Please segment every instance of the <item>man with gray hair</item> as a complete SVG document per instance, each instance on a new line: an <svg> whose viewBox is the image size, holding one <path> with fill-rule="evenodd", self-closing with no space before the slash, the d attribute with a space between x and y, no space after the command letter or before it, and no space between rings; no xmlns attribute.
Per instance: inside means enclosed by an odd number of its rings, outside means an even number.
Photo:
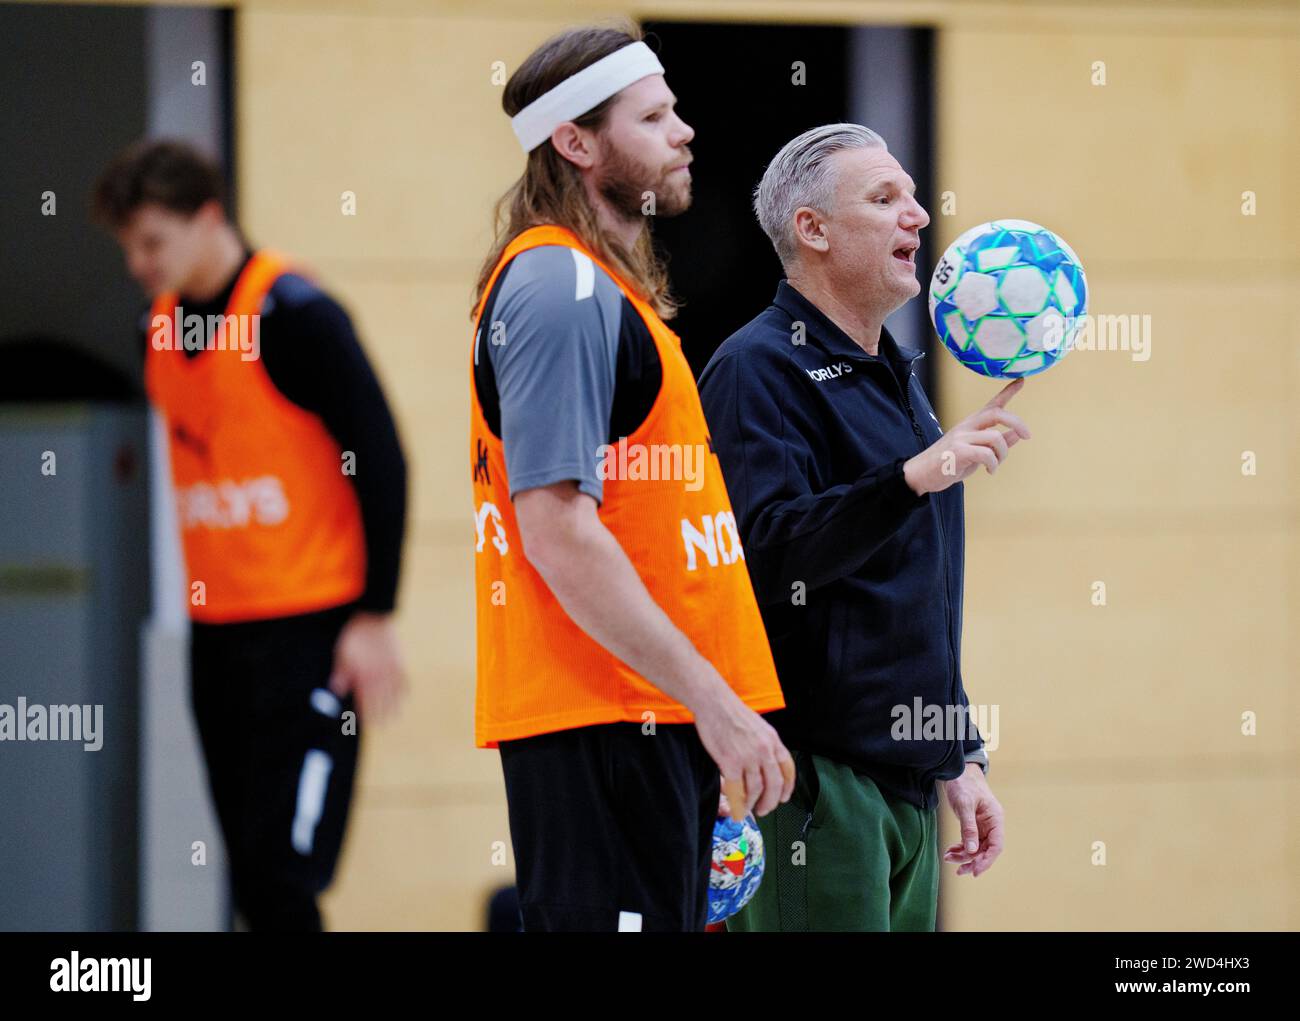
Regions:
<svg viewBox="0 0 1300 1021"><path fill-rule="evenodd" d="M943 855L962 874L983 874L1002 850L1002 809L986 783L987 758L964 691L960 665L963 575L963 480L983 465L991 475L1029 429L1004 406L1024 384L1017 380L944 434L912 366L924 353L899 346L882 325L887 315L920 293L914 258L929 216L915 198L915 185L877 134L857 124L832 124L805 132L778 152L755 191L754 208L785 269L772 305L719 346L698 382L713 445L721 461L788 708L768 718L796 758L798 778L793 798L759 821L767 848L767 874L753 901L727 924L733 930L934 930L939 876L938 781L960 824L962 840Z"/></svg>

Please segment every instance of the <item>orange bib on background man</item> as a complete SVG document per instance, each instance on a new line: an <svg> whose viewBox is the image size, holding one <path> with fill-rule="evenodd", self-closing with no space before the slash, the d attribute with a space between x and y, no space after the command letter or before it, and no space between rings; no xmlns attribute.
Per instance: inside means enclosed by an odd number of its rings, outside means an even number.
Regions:
<svg viewBox="0 0 1300 1021"><path fill-rule="evenodd" d="M365 584L366 552L359 501L345 470L341 449L319 417L294 404L274 386L261 360L241 351L236 333L225 351L214 347L191 357L182 349L184 319L174 325L170 339L157 325L159 315L174 321L178 295L162 294L153 302L144 377L149 398L166 419L178 517L189 580L189 611L195 621L227 623L293 615L341 605L361 596ZM234 285L226 316L259 316L266 296L277 278L290 270L286 258L276 252L256 251ZM247 331L255 320L243 319Z"/></svg>
<svg viewBox="0 0 1300 1021"><path fill-rule="evenodd" d="M608 273L649 328L662 366L662 388L645 421L627 439L626 466L640 451L698 450L702 484L677 478L641 478L605 472L599 517L624 550L654 600L750 708L763 713L785 705L744 559L737 526L690 369L677 338L651 307L564 228L543 225L521 233L506 248L491 277L475 317L476 339L484 304L505 265L522 251L547 244L577 249ZM547 732L618 721L672 723L693 722L691 711L665 695L580 629L570 618L523 553L509 488L502 441L490 431L475 389L472 359L470 446L476 533L477 649L476 744L481 747Z"/></svg>

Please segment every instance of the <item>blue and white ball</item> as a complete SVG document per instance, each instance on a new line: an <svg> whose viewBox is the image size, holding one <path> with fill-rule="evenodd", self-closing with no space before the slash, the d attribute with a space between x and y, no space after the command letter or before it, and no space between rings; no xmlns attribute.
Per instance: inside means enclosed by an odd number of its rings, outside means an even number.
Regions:
<svg viewBox="0 0 1300 1021"><path fill-rule="evenodd" d="M1081 262L1071 247L1053 231L1025 220L998 220L967 230L945 251L932 276L929 299L930 317L941 340L964 366L986 376L1012 379L1040 373L1058 362L1071 348L1087 308L1087 283Z"/></svg>
<svg viewBox="0 0 1300 1021"><path fill-rule="evenodd" d="M765 862L763 840L755 819L751 813L743 822L736 822L728 816L719 817L715 823L708 900L708 922L713 925L739 912L755 894L762 880Z"/></svg>

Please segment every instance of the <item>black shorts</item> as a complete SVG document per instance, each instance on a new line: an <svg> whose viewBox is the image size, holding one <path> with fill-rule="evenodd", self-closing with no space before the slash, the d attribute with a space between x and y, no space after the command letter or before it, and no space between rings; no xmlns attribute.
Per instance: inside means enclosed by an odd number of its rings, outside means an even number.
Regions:
<svg viewBox="0 0 1300 1021"><path fill-rule="evenodd" d="M191 699L204 754L210 790L226 846L234 905L252 930L320 930L323 926L316 899L332 880L345 830L357 762L361 725L344 734L343 712L354 711L353 698L336 699L327 689L337 637L352 608L340 607L316 613L247 623L193 626L191 634Z"/></svg>
<svg viewBox="0 0 1300 1021"><path fill-rule="evenodd" d="M639 723L618 723L584 727L500 743L524 931L701 931L705 928L713 833L720 791L720 775L691 724L657 725L655 734L644 734Z"/></svg>

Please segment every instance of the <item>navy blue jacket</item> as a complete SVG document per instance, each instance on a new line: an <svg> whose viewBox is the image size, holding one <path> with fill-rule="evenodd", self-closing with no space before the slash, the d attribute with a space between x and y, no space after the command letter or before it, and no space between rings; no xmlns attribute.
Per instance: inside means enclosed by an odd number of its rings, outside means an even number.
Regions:
<svg viewBox="0 0 1300 1021"><path fill-rule="evenodd" d="M949 706L967 705L960 668L964 548L963 483L918 498L903 479L903 463L941 438L942 431L913 367L925 353L899 347L883 328L877 357L869 355L784 279L771 306L720 345L699 379L700 395L740 529L746 560L772 648L788 708L767 717L788 747L821 754L866 773L882 788L921 807L937 804L936 780L957 777L982 741ZM893 733L898 705L913 711L919 703L964 726L925 733Z"/></svg>

